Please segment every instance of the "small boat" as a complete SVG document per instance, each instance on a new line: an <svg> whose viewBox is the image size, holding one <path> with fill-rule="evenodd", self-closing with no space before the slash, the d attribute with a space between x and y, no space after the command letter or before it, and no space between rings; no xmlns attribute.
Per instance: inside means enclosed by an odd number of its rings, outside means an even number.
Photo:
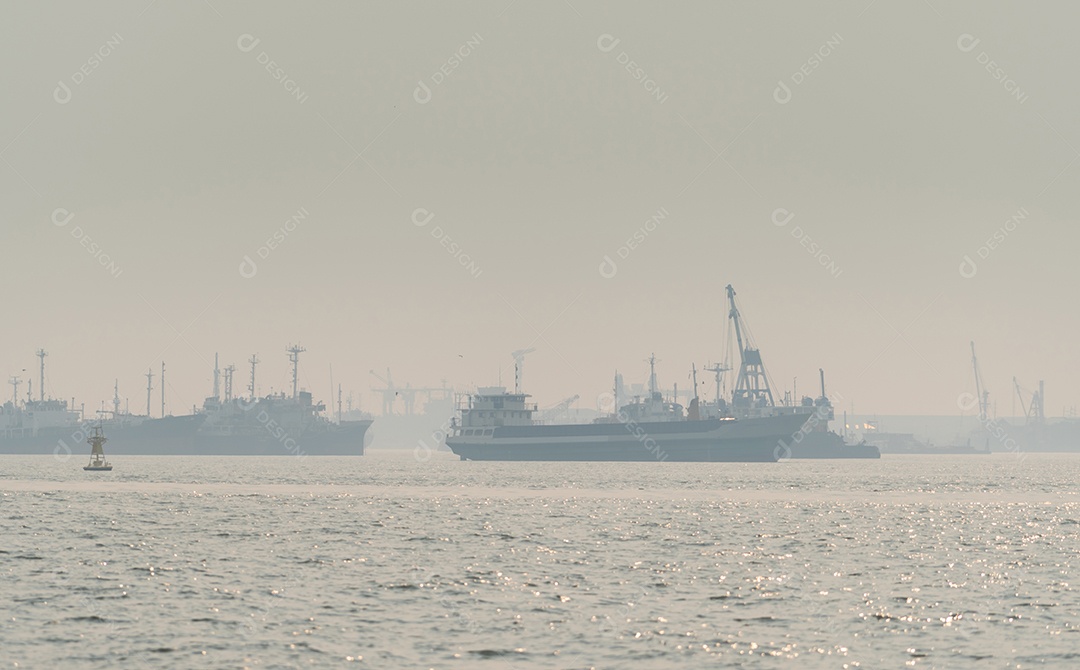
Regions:
<svg viewBox="0 0 1080 670"><path fill-rule="evenodd" d="M104 434L100 425L93 427L91 434L88 439L88 443L92 446L90 461L88 465L83 468L87 471L110 471L113 469L111 464L105 460L103 446L107 439Z"/></svg>

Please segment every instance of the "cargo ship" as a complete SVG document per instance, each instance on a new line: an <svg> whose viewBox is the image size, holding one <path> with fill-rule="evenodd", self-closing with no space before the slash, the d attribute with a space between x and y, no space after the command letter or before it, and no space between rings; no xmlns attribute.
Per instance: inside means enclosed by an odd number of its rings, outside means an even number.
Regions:
<svg viewBox="0 0 1080 670"><path fill-rule="evenodd" d="M19 402L17 394L0 408L0 453L37 454L70 454L81 449L94 426L100 426L109 436L109 446L111 454L178 455L288 455L300 457L310 455L364 455L366 434L372 420L334 421L324 415L325 404L315 401L309 392L300 390L297 383L298 347L289 350L293 364L293 395L280 393L240 398L232 395L231 370L227 370L224 398L220 392L220 371L215 364L213 394L206 398L201 409L188 415L149 417L149 382L147 415L135 415L121 410L118 392L114 393L114 410L92 420L66 401L44 398ZM255 389L253 373L251 389Z"/></svg>
<svg viewBox="0 0 1080 670"><path fill-rule="evenodd" d="M550 424L533 419L537 408L518 387L512 394L503 387L482 388L468 397L446 440L446 446L463 460L534 461L608 461L775 462L784 455L776 446L798 432L805 422L806 416L790 414L752 420L739 420L732 417L702 417L695 398L686 412L679 403L666 401L657 389L654 369L650 379L650 394L646 397L619 407L617 391L612 400L613 412L590 423Z"/></svg>
<svg viewBox="0 0 1080 670"><path fill-rule="evenodd" d="M990 455L989 441L987 439L981 448L972 444L970 438L963 444L936 445L929 441L919 439L912 433L894 433L876 431L865 435L866 442L878 447L883 454L940 455Z"/></svg>
<svg viewBox="0 0 1080 670"><path fill-rule="evenodd" d="M446 445L463 460L538 461L663 461L774 462L778 460L777 443L797 432L804 422L804 417L789 415L749 421L733 419L634 420L623 407L613 419L586 424L536 424L531 419L536 406L527 402L528 394L508 393L504 387L480 388L472 397L446 440Z"/></svg>

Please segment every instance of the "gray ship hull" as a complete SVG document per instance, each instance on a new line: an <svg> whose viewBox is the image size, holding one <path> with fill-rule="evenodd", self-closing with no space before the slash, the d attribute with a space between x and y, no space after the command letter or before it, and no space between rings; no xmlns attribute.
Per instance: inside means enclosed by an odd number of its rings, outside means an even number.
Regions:
<svg viewBox="0 0 1080 670"><path fill-rule="evenodd" d="M986 427L979 433L979 439L985 440L994 451L1009 452L1080 452L1080 420L1070 418L1068 419L1049 420L1041 424L1023 424L1015 425L1004 420L997 420L999 434L986 437L988 431Z"/></svg>
<svg viewBox="0 0 1080 670"><path fill-rule="evenodd" d="M779 447L781 454L780 458L807 459L846 459L851 458L878 459L882 456L878 447L870 444L846 444L842 437L833 432L812 431L806 434L801 441L791 443L787 448Z"/></svg>
<svg viewBox="0 0 1080 670"><path fill-rule="evenodd" d="M780 440L789 441L806 420L804 416L780 416L746 421L713 419L696 421L605 423L566 425L510 426L496 427L488 437L456 436L447 438L446 445L463 460L538 461L623 461L722 462L776 462L779 457L777 446Z"/></svg>
<svg viewBox="0 0 1080 670"><path fill-rule="evenodd" d="M365 451L364 436L372 422L366 420L340 423L332 429L293 436L286 432L279 434L268 430L256 435L197 435L194 444L195 453L200 455L259 456L363 456Z"/></svg>
<svg viewBox="0 0 1080 670"><path fill-rule="evenodd" d="M371 421L344 422L331 428L294 436L285 431L267 430L228 435L213 435L201 429L205 416L195 415L153 419L127 425L103 425L107 441L104 448L108 455L218 455L240 456L364 455L364 438ZM86 437L88 425L39 432L35 435L0 437L0 454L64 455L89 453Z"/></svg>
<svg viewBox="0 0 1080 670"><path fill-rule="evenodd" d="M89 447L85 442L86 438L84 434L80 441L73 440L73 435L77 435L77 428L39 430L34 434L0 436L0 454L10 454L67 455L73 452L89 454Z"/></svg>

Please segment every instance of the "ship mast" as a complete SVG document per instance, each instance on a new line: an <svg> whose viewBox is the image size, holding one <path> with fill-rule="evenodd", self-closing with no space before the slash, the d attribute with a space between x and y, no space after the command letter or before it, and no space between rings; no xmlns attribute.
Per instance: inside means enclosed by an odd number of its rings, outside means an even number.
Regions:
<svg viewBox="0 0 1080 670"><path fill-rule="evenodd" d="M44 387L45 379L45 357L49 354L43 349L39 349L36 353L40 360L40 372L39 395L40 400L44 401L45 397L44 393L45 385Z"/></svg>
<svg viewBox="0 0 1080 670"><path fill-rule="evenodd" d="M706 367L702 370L715 373L715 401L719 407L721 396L721 389L722 373L730 370L730 368L719 363L712 367Z"/></svg>
<svg viewBox="0 0 1080 670"><path fill-rule="evenodd" d="M535 347L513 351L511 355L515 363L515 393L521 395L523 386L523 366L524 356L529 353L536 351Z"/></svg>
<svg viewBox="0 0 1080 670"><path fill-rule="evenodd" d="M213 398L216 400L220 400L220 374L218 354L215 352L215 365L213 373Z"/></svg>
<svg viewBox="0 0 1080 670"><path fill-rule="evenodd" d="M289 353L289 359L293 366L292 378L293 394L294 399L298 397L298 369L299 355L307 350L298 344L290 346L286 351Z"/></svg>
<svg viewBox="0 0 1080 670"><path fill-rule="evenodd" d="M17 376L13 376L9 378L9 382L13 387L13 394L12 399L13 405L17 406L18 402L18 389L21 384L21 379Z"/></svg>
<svg viewBox="0 0 1080 670"><path fill-rule="evenodd" d="M619 377L618 372L616 369L613 382L613 403L614 407L613 412L613 416L618 416L619 410Z"/></svg>
<svg viewBox="0 0 1080 670"><path fill-rule="evenodd" d="M161 369L160 379L161 387L161 417L164 418L165 416L165 364L162 360Z"/></svg>
<svg viewBox="0 0 1080 670"><path fill-rule="evenodd" d="M256 377L256 365L260 362L256 354L253 354L251 358L247 361L251 364L250 383L248 388L250 395L250 399L254 400L256 392L256 387L255 383Z"/></svg>
<svg viewBox="0 0 1080 670"><path fill-rule="evenodd" d="M236 369L234 365L230 364L222 371L225 373L224 398L225 402L231 402L233 395L233 376Z"/></svg>
<svg viewBox="0 0 1080 670"><path fill-rule="evenodd" d="M151 392L153 388L152 385L152 379L154 376L152 369L148 369L148 371L145 375L147 379L147 418L149 419L151 415Z"/></svg>
<svg viewBox="0 0 1080 670"><path fill-rule="evenodd" d="M657 383L655 369L656 358L654 354L651 354L647 362L650 364L649 393L651 398L657 391Z"/></svg>

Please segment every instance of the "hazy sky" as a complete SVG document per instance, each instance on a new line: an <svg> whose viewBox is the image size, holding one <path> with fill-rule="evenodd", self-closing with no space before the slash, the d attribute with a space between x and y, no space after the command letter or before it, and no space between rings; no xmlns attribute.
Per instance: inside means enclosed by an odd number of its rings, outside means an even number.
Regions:
<svg viewBox="0 0 1080 670"><path fill-rule="evenodd" d="M326 399L333 381L364 395L365 408L378 409L368 370L391 368L398 383L470 385L512 381L511 350L535 346L526 363L526 385L543 407L577 392L586 408L608 387L614 369L644 381L650 351L660 359L660 383L686 385L689 367L722 357L726 283L734 284L776 384L808 391L823 366L832 390L858 412L955 414L957 394L972 390L969 341L975 339L999 413L1010 413L1014 374L1028 389L1045 378L1049 415L1080 404L1079 312L1075 308L1080 94L1072 84L1080 54L1077 3L902 2L788 3L532 3L245 3L143 1L6 4L0 36L4 102L0 119L0 270L5 286L0 372L36 377L36 348L49 350L47 392L95 406L112 395L113 380L141 412L147 368L167 362L169 411L181 414L209 393L214 352L237 366L236 389L247 386L246 358L258 351L260 392L288 387L287 344L303 343L302 384Z"/></svg>

